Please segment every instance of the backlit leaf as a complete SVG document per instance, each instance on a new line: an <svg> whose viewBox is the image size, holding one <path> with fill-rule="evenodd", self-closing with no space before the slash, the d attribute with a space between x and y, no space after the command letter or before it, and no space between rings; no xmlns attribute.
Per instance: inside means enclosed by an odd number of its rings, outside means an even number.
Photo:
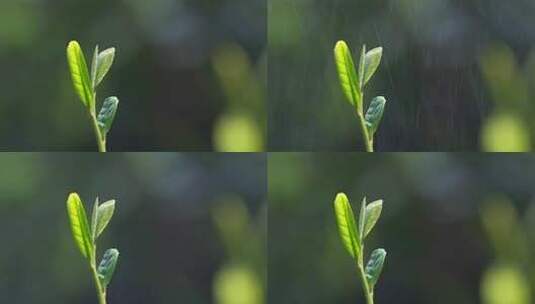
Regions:
<svg viewBox="0 0 535 304"><path fill-rule="evenodd" d="M364 240L364 230L367 213L366 215L366 197L364 197L361 204L361 207L359 215L359 226L358 230L360 234L360 239L361 241Z"/></svg>
<svg viewBox="0 0 535 304"><path fill-rule="evenodd" d="M383 200L377 200L367 205L365 211L366 215L364 227L364 238L368 235L375 225L379 218L381 213Z"/></svg>
<svg viewBox="0 0 535 304"><path fill-rule="evenodd" d="M99 279L104 288L107 288L113 276L117 263L119 256L119 251L113 248L107 250L104 254L102 259L97 269Z"/></svg>
<svg viewBox="0 0 535 304"><path fill-rule="evenodd" d="M373 99L370 104L367 110L365 117L365 122L369 132L372 137L377 130L379 126L380 122L382 118L386 102L386 98L379 96Z"/></svg>
<svg viewBox="0 0 535 304"><path fill-rule="evenodd" d="M357 227L355 222L355 218L348 199L344 193L338 193L334 201L334 206L336 218L337 223L340 237L344 246L351 256L355 258L359 255L361 246L358 232Z"/></svg>
<svg viewBox="0 0 535 304"><path fill-rule="evenodd" d="M346 96L347 100L354 106L361 109L360 91L360 87L358 85L358 79L357 75L349 47L347 45L344 41L338 41L335 46L334 52L337 69L341 86L343 91Z"/></svg>
<svg viewBox="0 0 535 304"><path fill-rule="evenodd" d="M96 229L98 217L98 212L99 201L98 196L95 200L92 211L91 224L91 234L93 242L96 240Z"/></svg>
<svg viewBox="0 0 535 304"><path fill-rule="evenodd" d="M105 202L98 206L97 211L97 219L95 229L95 239L99 237L99 236L104 230L110 221L113 215L115 207L115 200L112 200Z"/></svg>
<svg viewBox="0 0 535 304"><path fill-rule="evenodd" d="M79 97L83 103L86 107L91 108L94 102L93 99L92 87L90 77L84 55L82 50L79 44L75 41L71 41L68 45L67 50L67 58L74 88Z"/></svg>
<svg viewBox="0 0 535 304"><path fill-rule="evenodd" d="M105 136L109 132L113 123L116 113L118 107L119 101L117 97L107 97L104 101L101 109L97 117L98 124L101 131Z"/></svg>
<svg viewBox="0 0 535 304"><path fill-rule="evenodd" d="M364 79L365 69L366 57L365 59L366 53L366 47L364 44L361 50L361 54L359 58L359 68L358 72L359 86L360 90L362 91L364 87Z"/></svg>
<svg viewBox="0 0 535 304"><path fill-rule="evenodd" d="M87 221L86 213L81 200L77 193L71 193L67 200L67 209L69 217L71 229L73 236L75 242L83 256L87 258L91 257L93 253L93 249L91 239L89 227Z"/></svg>
<svg viewBox="0 0 535 304"><path fill-rule="evenodd" d="M364 73L363 71L364 77L363 75L364 81L364 85L370 80L375 73L381 61L382 55L383 50L382 47L378 47L373 49L366 53L364 61Z"/></svg>
<svg viewBox="0 0 535 304"><path fill-rule="evenodd" d="M365 274L369 285L372 290L377 282L383 268L384 263L386 256L386 251L381 248L376 249L371 253L370 258L365 268Z"/></svg>
<svg viewBox="0 0 535 304"><path fill-rule="evenodd" d="M115 55L115 48L109 48L99 53L97 60L97 64L95 70L96 77L95 78L94 87L96 88L102 81L109 71L113 63Z"/></svg>
<svg viewBox="0 0 535 304"><path fill-rule="evenodd" d="M95 48L93 55L93 57L91 67L91 81L93 90L95 90L96 86L96 81L97 71L96 67L98 66L98 63L99 47L98 44Z"/></svg>

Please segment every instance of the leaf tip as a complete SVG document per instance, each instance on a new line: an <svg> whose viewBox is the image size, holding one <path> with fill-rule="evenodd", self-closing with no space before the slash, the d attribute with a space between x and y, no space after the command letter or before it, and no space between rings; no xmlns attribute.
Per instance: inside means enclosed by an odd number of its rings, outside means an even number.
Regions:
<svg viewBox="0 0 535 304"><path fill-rule="evenodd" d="M346 209L346 206L349 205L349 201L348 198L345 193L341 192L338 192L334 200L334 205L335 213L338 215L340 215L344 213Z"/></svg>
<svg viewBox="0 0 535 304"><path fill-rule="evenodd" d="M335 205L342 203L348 202L349 201L347 195L345 193L341 192L338 192L336 196L334 201Z"/></svg>
<svg viewBox="0 0 535 304"><path fill-rule="evenodd" d="M341 60L349 50L349 48L347 44L344 40L340 40L336 42L334 49L335 58L338 60L339 59Z"/></svg>
<svg viewBox="0 0 535 304"><path fill-rule="evenodd" d="M385 249L383 248L377 248L375 251L382 256L385 256L386 258L387 253Z"/></svg>
<svg viewBox="0 0 535 304"><path fill-rule="evenodd" d="M79 195L75 192L71 192L68 196L67 202L68 200L68 202L74 200L80 200Z"/></svg>
<svg viewBox="0 0 535 304"><path fill-rule="evenodd" d="M384 200L381 199L377 200L371 203L370 206L372 204L376 204L382 206L383 205L383 201Z"/></svg>
<svg viewBox="0 0 535 304"><path fill-rule="evenodd" d="M68 43L67 48L71 49L70 48L76 47L80 47L79 43L75 40L72 40Z"/></svg>
<svg viewBox="0 0 535 304"><path fill-rule="evenodd" d="M385 97L383 96L377 96L376 99L383 104L385 104L387 101Z"/></svg>
<svg viewBox="0 0 535 304"><path fill-rule="evenodd" d="M118 104L119 102L119 101L118 97L114 96L111 96L106 99L109 99L109 102L111 102L115 104Z"/></svg>
<svg viewBox="0 0 535 304"><path fill-rule="evenodd" d="M116 201L114 200L109 200L107 201L102 204L101 205L101 206L106 207L116 208L115 207L115 205Z"/></svg>
<svg viewBox="0 0 535 304"><path fill-rule="evenodd" d="M343 40L340 40L336 42L335 46L335 50L338 49L342 48L347 47L347 43Z"/></svg>

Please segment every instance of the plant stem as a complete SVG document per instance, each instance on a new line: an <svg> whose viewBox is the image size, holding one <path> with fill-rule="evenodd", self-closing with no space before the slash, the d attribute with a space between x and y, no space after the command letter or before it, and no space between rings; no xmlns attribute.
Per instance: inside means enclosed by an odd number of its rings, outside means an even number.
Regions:
<svg viewBox="0 0 535 304"><path fill-rule="evenodd" d="M91 258L90 265L91 270L95 284L96 289L97 293L98 299L99 304L106 304L106 289L103 287L99 278L96 266L96 256L92 256ZM96 247L94 244L94 251L96 254Z"/></svg>
<svg viewBox="0 0 535 304"><path fill-rule="evenodd" d="M363 261L364 261L363 253L361 252L358 258L358 264L357 266L359 275L361 279L363 291L365 295L366 303L369 304L374 304L373 294L373 290L371 290L367 280L366 277L363 264L364 265ZM362 250L363 252L363 247Z"/></svg>
<svg viewBox="0 0 535 304"><path fill-rule="evenodd" d="M365 145L366 151L369 152L374 152L373 143L373 138L370 138L370 137L364 116L363 106L362 105L364 101L364 94L362 93L360 94L361 106L356 109L357 110L357 114L359 121L362 135ZM362 87L361 90L362 92Z"/></svg>
<svg viewBox="0 0 535 304"><path fill-rule="evenodd" d="M93 275L93 276L95 283L99 304L106 304L106 292L103 288L98 277L98 274L95 266L93 265L92 264L91 268Z"/></svg>
<svg viewBox="0 0 535 304"><path fill-rule="evenodd" d="M96 139L99 151L100 152L106 152L106 139L104 138L98 125L98 122L95 113L90 113L90 115Z"/></svg>
<svg viewBox="0 0 535 304"><path fill-rule="evenodd" d="M373 143L373 139L370 139L369 133L365 123L365 120L362 114L359 113L358 116L360 124L362 136L365 144L366 151L369 152L374 152Z"/></svg>
<svg viewBox="0 0 535 304"><path fill-rule="evenodd" d="M358 266L361 279L363 283L362 285L366 300L366 303L369 304L374 304L373 295L373 291L370 290L365 274L364 270L362 266Z"/></svg>

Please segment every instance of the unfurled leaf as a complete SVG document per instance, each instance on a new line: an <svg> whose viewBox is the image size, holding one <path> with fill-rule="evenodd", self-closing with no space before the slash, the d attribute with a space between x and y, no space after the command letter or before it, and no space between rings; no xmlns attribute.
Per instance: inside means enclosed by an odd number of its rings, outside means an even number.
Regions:
<svg viewBox="0 0 535 304"><path fill-rule="evenodd" d="M364 61L364 69L363 76L364 80L363 85L365 85L372 77L376 71L381 61L382 55L383 50L382 47L378 47L373 49L366 53Z"/></svg>
<svg viewBox="0 0 535 304"><path fill-rule="evenodd" d="M336 64L340 82L344 93L348 101L354 106L358 108L362 108L362 102L360 99L360 88L358 84L358 79L357 75L349 47L347 45L344 41L338 41L335 46L334 52Z"/></svg>
<svg viewBox="0 0 535 304"><path fill-rule="evenodd" d="M118 106L119 101L117 97L107 97L104 102L101 109L97 117L98 124L101 131L105 136L110 130L115 117Z"/></svg>
<svg viewBox="0 0 535 304"><path fill-rule="evenodd" d="M365 268L366 279L367 279L369 285L372 290L377 282L383 268L384 263L386 256L386 251L381 248L374 250L371 254L370 258Z"/></svg>
<svg viewBox="0 0 535 304"><path fill-rule="evenodd" d="M381 200L377 200L367 205L365 211L366 214L364 228L364 234L363 238L367 236L373 228L375 225L380 216L382 208L382 205L383 201Z"/></svg>
<svg viewBox="0 0 535 304"><path fill-rule="evenodd" d="M99 279L104 288L107 288L113 276L119 256L119 251L113 248L107 250L104 254L102 259L97 269Z"/></svg>
<svg viewBox="0 0 535 304"><path fill-rule="evenodd" d="M104 230L110 221L113 215L115 207L115 200L111 200L106 202L105 202L98 206L97 211L97 217L96 224L94 228L95 234L94 233L95 239L99 237L99 236Z"/></svg>
<svg viewBox="0 0 535 304"><path fill-rule="evenodd" d="M359 87L361 91L363 91L364 85L364 79L365 67L366 57L365 59L366 51L366 47L367 46L363 45L361 52L359 63L358 77L359 81Z"/></svg>
<svg viewBox="0 0 535 304"><path fill-rule="evenodd" d="M355 258L359 256L361 245L360 240L356 223L355 222L355 218L348 199L344 193L338 193L334 201L334 206L337 224L339 232L342 242L347 250L351 256Z"/></svg>
<svg viewBox="0 0 535 304"><path fill-rule="evenodd" d="M71 193L67 200L67 209L70 222L71 229L75 242L83 256L89 259L93 254L93 250L90 231L87 220L86 214L81 200L77 193Z"/></svg>
<svg viewBox="0 0 535 304"><path fill-rule="evenodd" d="M75 41L71 41L68 45L67 50L67 58L74 88L79 97L83 103L86 107L91 108L94 103L94 99L92 91L92 86L90 77L84 55L82 50L79 44Z"/></svg>
<svg viewBox="0 0 535 304"><path fill-rule="evenodd" d="M386 98L379 96L373 99L370 104L366 113L365 118L365 122L369 132L372 137L377 130L383 115L384 110L386 102Z"/></svg>
<svg viewBox="0 0 535 304"><path fill-rule="evenodd" d="M115 55L115 48L110 48L105 50L98 54L97 63L96 67L92 67L95 71L94 88L98 86L107 74L111 67L113 63Z"/></svg>

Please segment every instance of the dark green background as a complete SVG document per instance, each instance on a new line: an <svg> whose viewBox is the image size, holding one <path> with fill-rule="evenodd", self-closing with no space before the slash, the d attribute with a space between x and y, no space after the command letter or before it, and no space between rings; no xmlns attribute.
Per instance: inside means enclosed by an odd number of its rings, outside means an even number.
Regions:
<svg viewBox="0 0 535 304"><path fill-rule="evenodd" d="M67 65L65 50L68 42L73 39L78 40L89 59L96 44L102 49L113 46L117 48L115 64L99 89L99 101L110 95L118 95L121 103L108 141L109 149L115 151L213 151L213 133L217 123L224 114L240 111L255 120L260 133L258 140L263 144L265 112L263 98L266 38L266 6L264 0L122 0L100 1L70 0L2 0L0 7L0 150L17 151L60 151L97 150L90 122L72 87ZM252 70L250 79L238 79L238 94L230 95L224 90L224 79L233 77L237 64L225 64L229 67L222 76L216 72L215 60L222 50L228 50ZM263 88L253 99L246 92L257 85Z"/></svg>
<svg viewBox="0 0 535 304"><path fill-rule="evenodd" d="M388 100L383 120L375 139L377 151L427 151L530 150L535 139L535 125L532 118L535 108L535 2L531 0L402 0L272 0L269 5L268 22L269 36L269 146L271 151L352 151L363 150L359 126L352 109L342 93L334 65L333 50L336 40L347 40L357 63L362 43L370 49L377 46L384 46L383 61L365 91L366 104L375 96L382 95ZM501 135L494 131L488 136L503 143L493 150L482 144L483 128L498 124ZM508 146L506 137L515 137L519 132L522 144ZM507 120L496 118L495 114L507 115Z"/></svg>
<svg viewBox="0 0 535 304"><path fill-rule="evenodd" d="M507 293L520 294L510 278L501 275L496 291L503 302L491 302L482 296L485 292L479 289L488 278L487 271L498 265L510 267L525 278L523 282L532 299L535 288L535 186L535 156L515 154L427 154L271 153L269 160L269 234L268 238L269 302L279 304L364 303L361 286L352 259L344 249L339 237L334 217L333 202L336 193L343 191L348 195L356 215L364 195L370 200L384 199L382 216L366 240L366 256L375 248L385 248L388 253L383 272L375 291L376 303L422 304L481 303L533 303L529 301L514 302L507 297ZM482 218L488 219L489 228L484 229Z"/></svg>
<svg viewBox="0 0 535 304"><path fill-rule="evenodd" d="M73 191L78 192L89 211L96 196L102 200L117 199L115 215L107 229L99 239L99 257L106 248L117 247L121 253L117 270L108 291L109 303L218 303L213 292L216 274L226 265L249 265L262 283L265 274L264 247L258 247L265 239L266 194L265 159L264 155L244 154L205 154L137 153L99 155L95 153L53 153L49 154L3 153L0 158L0 239L2 243L0 253L0 302L17 304L30 303L97 303L97 298L90 273L72 238L65 204L68 194ZM230 252L214 222L215 209L229 202L245 203L251 227L248 231L231 230L245 235L233 234L239 245ZM226 222L235 225L241 215L226 212ZM245 291L236 286L235 292L237 297Z"/></svg>

